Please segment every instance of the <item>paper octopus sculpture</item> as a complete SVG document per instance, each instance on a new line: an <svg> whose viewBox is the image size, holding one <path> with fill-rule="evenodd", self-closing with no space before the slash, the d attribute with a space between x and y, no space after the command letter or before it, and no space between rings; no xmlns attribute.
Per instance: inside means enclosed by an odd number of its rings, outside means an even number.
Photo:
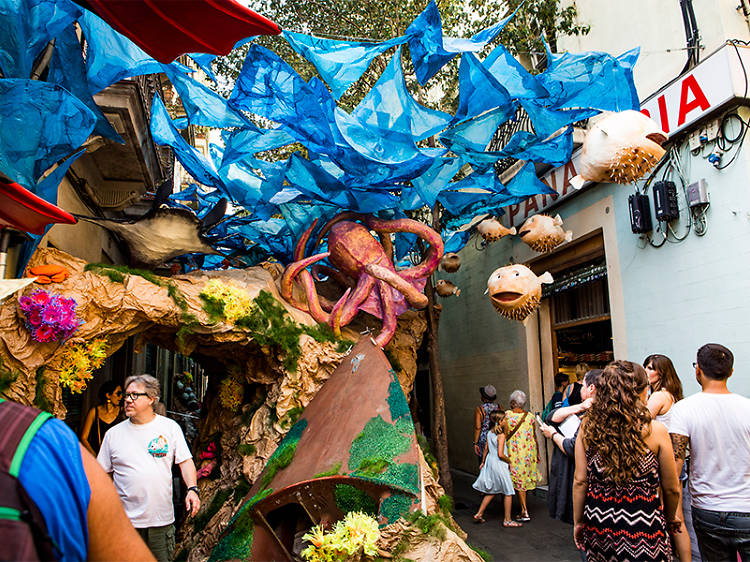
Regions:
<svg viewBox="0 0 750 562"><path fill-rule="evenodd" d="M423 223L409 219L384 220L352 213L341 213L324 225L317 237L316 248L327 234L327 252L305 257L305 251L317 220L302 234L295 247L294 260L286 269L281 280L281 294L295 308L309 312L316 321L330 325L336 334L340 334L341 327L349 324L360 310L382 319L382 331L374 338L378 345L385 346L395 333L397 317L410 307L424 308L428 302L423 290L427 279L437 268L443 255L444 245L440 235ZM416 234L429 245L422 262L413 267L397 270L393 263L393 253L390 234L398 232ZM348 288L336 303L319 296L315 287L313 274L306 269L313 265L315 276L324 273ZM293 296L293 282L299 280L307 296L307 304L301 302ZM316 263L328 259L331 267ZM380 243L370 232L377 233Z"/></svg>

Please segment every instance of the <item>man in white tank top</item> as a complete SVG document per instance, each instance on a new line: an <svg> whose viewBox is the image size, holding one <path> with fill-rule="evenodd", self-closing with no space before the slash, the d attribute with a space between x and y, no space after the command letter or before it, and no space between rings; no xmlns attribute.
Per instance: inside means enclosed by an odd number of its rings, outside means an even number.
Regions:
<svg viewBox="0 0 750 562"><path fill-rule="evenodd" d="M702 388L701 392L678 402L672 408L669 430L680 472L688 444L691 452L689 483L692 496L692 517L702 559L713 561L736 561L738 553L743 561L750 561L750 399L728 391L727 380L733 372L733 356L730 350L720 344L706 344L697 351L696 378Z"/></svg>

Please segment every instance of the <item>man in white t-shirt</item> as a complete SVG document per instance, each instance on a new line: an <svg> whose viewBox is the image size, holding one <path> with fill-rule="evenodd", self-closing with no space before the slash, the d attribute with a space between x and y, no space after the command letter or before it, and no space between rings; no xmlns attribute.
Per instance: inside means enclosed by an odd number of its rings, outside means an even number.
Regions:
<svg viewBox="0 0 750 562"><path fill-rule="evenodd" d="M689 444L690 456L689 484L692 497L692 516L701 556L705 561L737 561L738 553L743 561L750 561L750 399L728 391L727 380L733 372L733 356L730 350L720 344L706 344L697 351L696 378L702 388L701 392L678 402L673 407L669 430L673 445L679 473Z"/></svg>
<svg viewBox="0 0 750 562"><path fill-rule="evenodd" d="M125 413L128 419L111 428L105 435L97 459L106 472L114 474L114 484L123 503L127 516L146 542L154 555L159 561L172 559L174 550L174 512L172 500L172 464L179 465L183 479L188 489L185 504L191 516L196 514L200 506L196 477L196 469L182 431L177 422L154 413L154 406L158 401L160 393L159 381L150 375L129 376L125 382Z"/></svg>

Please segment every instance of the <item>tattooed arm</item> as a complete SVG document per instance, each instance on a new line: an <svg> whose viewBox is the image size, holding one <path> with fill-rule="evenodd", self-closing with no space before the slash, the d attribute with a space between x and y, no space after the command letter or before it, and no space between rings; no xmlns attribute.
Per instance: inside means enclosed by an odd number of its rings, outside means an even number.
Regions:
<svg viewBox="0 0 750 562"><path fill-rule="evenodd" d="M669 433L671 440L676 464L677 474L681 473L683 464L686 457L686 452L689 442L688 436L673 433Z"/></svg>

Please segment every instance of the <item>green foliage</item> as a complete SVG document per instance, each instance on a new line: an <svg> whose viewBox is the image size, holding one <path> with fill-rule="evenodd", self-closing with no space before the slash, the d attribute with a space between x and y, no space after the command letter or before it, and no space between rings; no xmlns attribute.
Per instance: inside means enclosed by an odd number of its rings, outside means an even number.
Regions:
<svg viewBox="0 0 750 562"><path fill-rule="evenodd" d="M218 323L224 320L224 304L222 300L211 295L200 293L200 297L203 302L202 308L209 318L211 323Z"/></svg>
<svg viewBox="0 0 750 562"><path fill-rule="evenodd" d="M449 516L453 512L454 506L453 500L448 494L444 494L439 497L437 502L440 509L444 515Z"/></svg>
<svg viewBox="0 0 750 562"><path fill-rule="evenodd" d="M228 499L232 493L231 489L227 488L218 491L214 496L207 508L197 515L193 521L193 528L195 532L200 532L204 530L206 526Z"/></svg>
<svg viewBox="0 0 750 562"><path fill-rule="evenodd" d="M242 443L238 445L237 450L238 453L243 456L249 456L253 455L256 451L255 445L246 443Z"/></svg>
<svg viewBox="0 0 750 562"><path fill-rule="evenodd" d="M375 500L368 494L364 491L351 485L345 484L339 484L335 486L334 495L337 507L344 513L360 511L374 516L377 512L377 506Z"/></svg>
<svg viewBox="0 0 750 562"><path fill-rule="evenodd" d="M10 368L6 368L4 364L3 360L0 356L0 395L4 394L17 379L20 375L20 372L16 370Z"/></svg>
<svg viewBox="0 0 750 562"><path fill-rule="evenodd" d="M403 419L410 421L410 414L409 407L400 384L393 371L391 372L392 379L389 385L389 390L388 403L391 415L391 419L395 422L398 420ZM412 427L410 422L409 427Z"/></svg>
<svg viewBox="0 0 750 562"><path fill-rule="evenodd" d="M342 462L338 461L330 470L316 474L313 478L319 478L338 475L340 472Z"/></svg>
<svg viewBox="0 0 750 562"><path fill-rule="evenodd" d="M367 476L374 476L380 474L388 467L390 463L382 458L373 457L371 458L366 458L361 461L357 469L358 475Z"/></svg>
<svg viewBox="0 0 750 562"><path fill-rule="evenodd" d="M47 383L47 378L45 372L45 367L41 366L36 371L36 377L35 396L33 402L34 406L43 411L52 412L53 410L53 406L44 394L44 389Z"/></svg>
<svg viewBox="0 0 750 562"><path fill-rule="evenodd" d="M433 536L443 541L446 536L446 528L454 529L452 524L446 516L439 514L426 515L420 511L416 511L408 514L405 518L410 524L418 529L423 534Z"/></svg>

